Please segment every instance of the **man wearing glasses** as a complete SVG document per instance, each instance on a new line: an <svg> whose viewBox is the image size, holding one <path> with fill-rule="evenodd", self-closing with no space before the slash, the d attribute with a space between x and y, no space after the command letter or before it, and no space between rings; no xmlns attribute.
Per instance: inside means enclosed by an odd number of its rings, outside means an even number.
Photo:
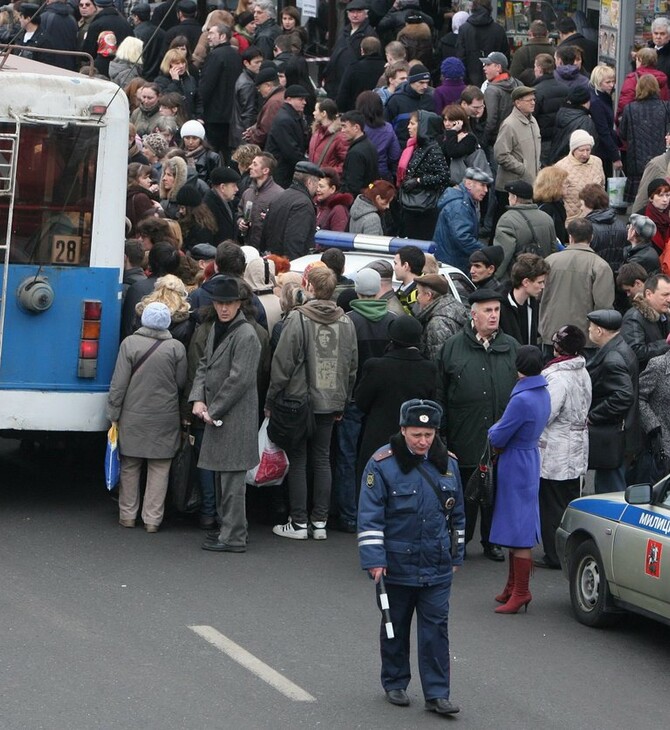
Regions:
<svg viewBox="0 0 670 730"><path fill-rule="evenodd" d="M97 9L93 1L94 0L80 0L78 7L80 18L78 22L78 32L77 36L79 49L82 48L91 22L96 15Z"/></svg>

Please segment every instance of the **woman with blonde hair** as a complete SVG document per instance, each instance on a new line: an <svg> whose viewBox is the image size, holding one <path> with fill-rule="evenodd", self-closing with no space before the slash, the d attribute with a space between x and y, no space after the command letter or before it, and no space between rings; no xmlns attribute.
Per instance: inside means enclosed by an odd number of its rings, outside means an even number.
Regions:
<svg viewBox="0 0 670 730"><path fill-rule="evenodd" d="M248 189L251 184L251 179L249 173L250 166L254 158L258 155L262 154L262 150L257 144L246 143L238 146L232 154L231 158L237 165L241 179L238 183L238 194L237 199L241 198L242 194Z"/></svg>
<svg viewBox="0 0 670 730"><path fill-rule="evenodd" d="M173 338L180 341L187 350L195 327L195 321L190 319L190 305L188 301L188 291L182 280L173 274L168 274L157 279L154 287L154 291L144 297L136 306L136 313L140 319L146 307L153 302L160 302L168 307L171 317L171 324L168 328Z"/></svg>
<svg viewBox="0 0 670 730"><path fill-rule="evenodd" d="M533 200L539 208L550 216L554 222L557 238L563 243L567 243L567 234L565 225L566 217L566 211L563 199L563 187L568 175L566 171L556 166L551 166L540 169L533 186Z"/></svg>
<svg viewBox="0 0 670 730"><path fill-rule="evenodd" d="M159 87L162 95L171 92L177 92L183 97L185 110L187 118L193 118L197 116L201 116L202 112L197 101L197 81L189 72L186 52L178 49L173 49L166 52L160 65L160 74L156 77L155 82Z"/></svg>
<svg viewBox="0 0 670 730"><path fill-rule="evenodd" d="M613 93L616 77L615 69L607 65L598 65L593 69L590 79L590 104L589 111L597 132L597 140L592 153L602 160L606 176L610 177L614 170L621 170L623 166L614 127L614 110Z"/></svg>
<svg viewBox="0 0 670 730"><path fill-rule="evenodd" d="M159 184L159 193L160 201L166 216L175 220L177 219L178 209L176 198L179 191L185 184L187 179L188 171L187 163L181 157L173 157L164 160L162 167L162 172Z"/></svg>
<svg viewBox="0 0 670 730"><path fill-rule="evenodd" d="M128 36L120 44L113 59L110 63L109 70L109 78L118 85L124 87L128 85L130 81L141 76L143 64L142 51L143 53L143 41L133 36Z"/></svg>

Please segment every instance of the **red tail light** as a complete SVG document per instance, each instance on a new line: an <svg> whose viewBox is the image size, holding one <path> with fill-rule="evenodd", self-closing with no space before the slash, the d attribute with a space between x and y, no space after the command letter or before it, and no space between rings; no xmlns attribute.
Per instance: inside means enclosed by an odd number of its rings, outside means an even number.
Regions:
<svg viewBox="0 0 670 730"><path fill-rule="evenodd" d="M97 373L97 363L99 352L99 343L101 327L102 302L98 300L83 300L82 305L82 320L78 367L78 376L84 378L95 378Z"/></svg>

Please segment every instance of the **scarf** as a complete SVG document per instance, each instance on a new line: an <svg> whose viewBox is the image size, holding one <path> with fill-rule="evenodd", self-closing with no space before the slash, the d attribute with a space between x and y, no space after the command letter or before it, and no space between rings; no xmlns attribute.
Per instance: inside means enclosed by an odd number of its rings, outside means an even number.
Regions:
<svg viewBox="0 0 670 730"><path fill-rule="evenodd" d="M562 355L554 358L550 360L546 363L545 368L546 368L555 363L563 362L564 361L573 359L579 355Z"/></svg>
<svg viewBox="0 0 670 730"><path fill-rule="evenodd" d="M656 233L651 240L659 254L663 252L670 235L670 216L669 209L662 211L657 209L650 201L645 208L644 215L651 219L655 224L657 228Z"/></svg>
<svg viewBox="0 0 670 730"><path fill-rule="evenodd" d="M400 187L405 177L411 159L416 149L417 142L416 138L410 138L407 142L406 146L402 153L398 163L397 174L397 187Z"/></svg>
<svg viewBox="0 0 670 730"><path fill-rule="evenodd" d="M217 319L214 324L214 330L215 330L213 346L213 353L217 349L228 332L230 326L233 322L222 322Z"/></svg>

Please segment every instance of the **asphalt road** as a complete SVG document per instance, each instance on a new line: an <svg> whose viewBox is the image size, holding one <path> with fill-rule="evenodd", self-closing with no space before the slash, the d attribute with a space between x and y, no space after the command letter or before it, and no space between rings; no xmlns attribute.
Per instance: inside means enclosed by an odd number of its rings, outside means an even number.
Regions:
<svg viewBox="0 0 670 730"><path fill-rule="evenodd" d="M641 618L627 616L615 629L595 630L582 627L571 617L567 583L560 573L537 570L531 585L534 598L526 615L498 616L493 598L505 581L506 565L490 563L475 548L454 581L450 627L452 646L452 698L463 710L452 720L425 713L417 670L409 690L412 706L398 709L386 703L380 686L377 638L379 622L372 584L359 569L354 536L331 532L326 542L281 540L264 525L252 522L249 549L243 556L200 551L203 534L188 523L172 520L157 535L118 527L116 505L103 488L98 451L89 449L50 456L21 453L14 442L0 442L0 726L1 730L178 729L189 730L291 728L393 729L449 725L466 730L667 729L666 700L670 628ZM208 627L209 636L226 638L275 671L281 688L307 693L314 701L292 700L188 627Z"/></svg>

